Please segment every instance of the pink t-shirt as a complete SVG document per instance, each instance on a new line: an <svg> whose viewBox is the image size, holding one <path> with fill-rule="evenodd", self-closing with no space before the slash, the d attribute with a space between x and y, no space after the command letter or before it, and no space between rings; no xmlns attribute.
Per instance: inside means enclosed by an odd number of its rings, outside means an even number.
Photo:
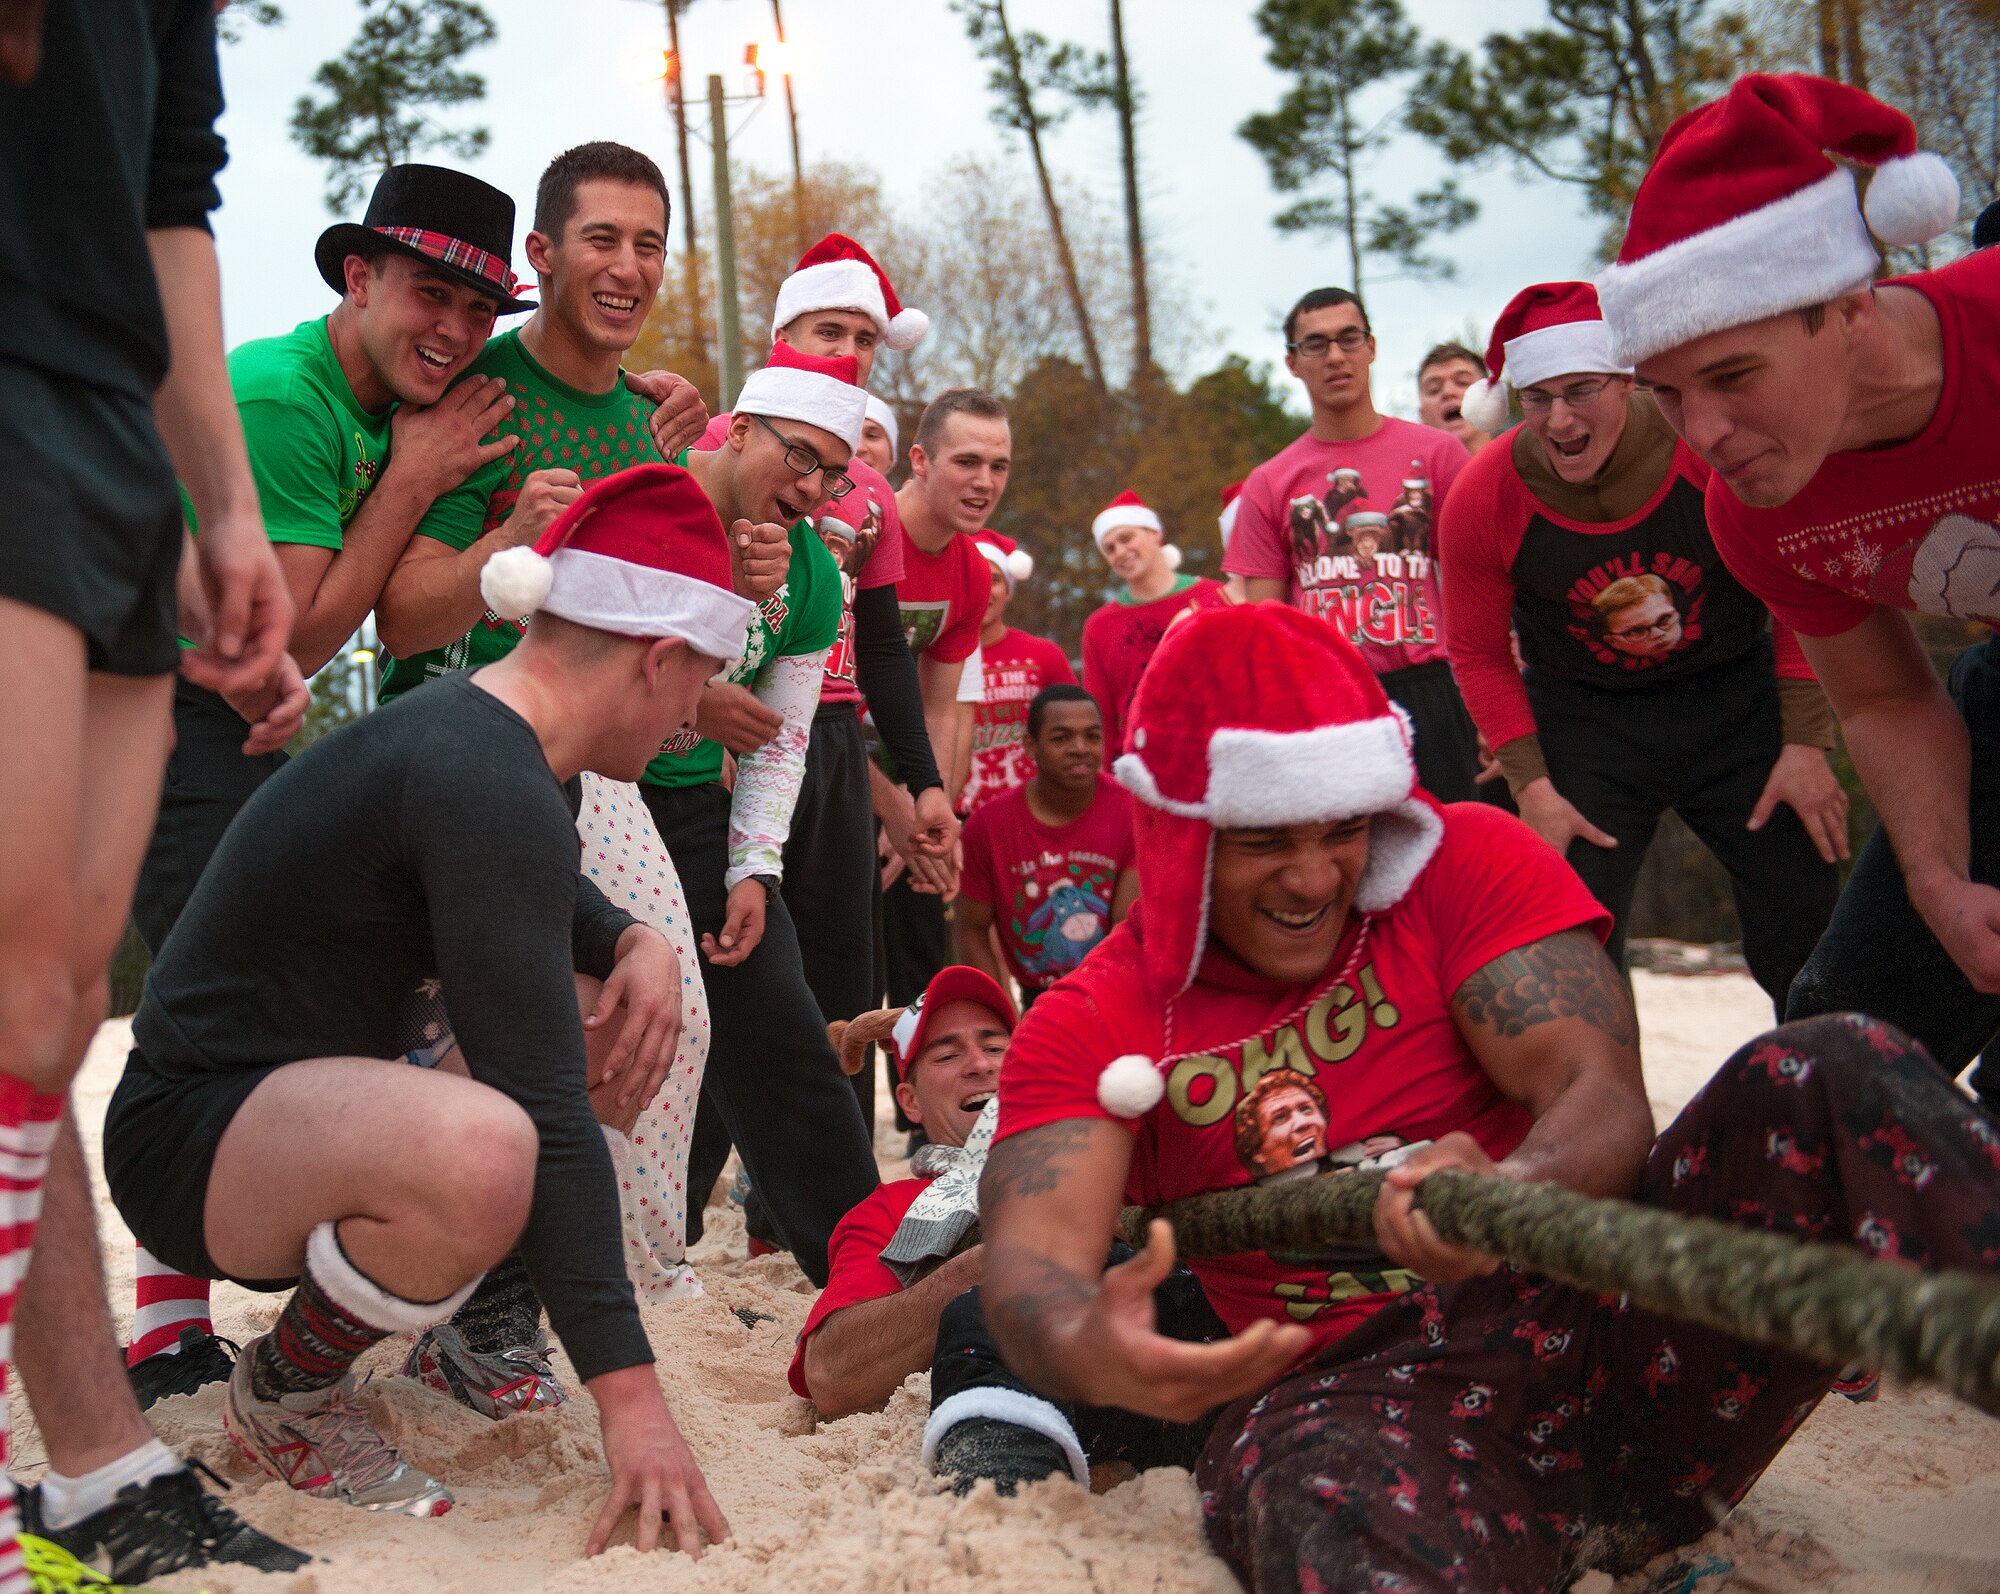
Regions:
<svg viewBox="0 0 2000 1594"><path fill-rule="evenodd" d="M1446 432L1395 418L1384 418L1375 432L1360 440L1327 442L1306 434L1254 470L1245 483L1223 569L1230 574L1287 581L1288 602L1326 620L1354 641L1377 674L1446 658L1432 538L1432 521L1469 456L1462 443ZM1354 516L1372 512L1387 518L1381 524L1349 526Z"/></svg>
<svg viewBox="0 0 2000 1594"><path fill-rule="evenodd" d="M1922 293L1936 310L1941 326L1944 379L1935 414L1917 437L1893 447L1830 454L1805 489L1783 506L1760 510L1742 504L1718 471L1708 484L1707 513L1715 544L1738 579L1766 602L1779 620L1808 636L1836 635L1859 625L1878 605L2000 625L2000 453L1994 443L2000 412L2000 251L1985 249L1937 270L1893 280Z"/></svg>
<svg viewBox="0 0 2000 1594"><path fill-rule="evenodd" d="M1119 875L1135 861L1130 794L1107 776L1099 775L1096 796L1082 816L1063 826L1044 825L1030 810L1025 789L1014 790L992 801L968 819L963 832L962 893L990 908L1008 966L1024 989L1042 991L1076 968L1109 932Z"/></svg>
<svg viewBox="0 0 2000 1594"><path fill-rule="evenodd" d="M817 517L821 536L843 571L843 604L839 632L825 664L820 703L857 702L862 698L855 677L852 604L855 591L896 584L904 574L905 537L894 490L880 473L857 456L845 469L856 485L844 498L829 503ZM711 452L721 447L733 415L726 413L714 417L694 449ZM847 529L848 536L832 528L828 522Z"/></svg>
<svg viewBox="0 0 2000 1594"><path fill-rule="evenodd" d="M1452 996L1470 975L1505 952L1583 925L1602 935L1609 919L1558 854L1518 820L1480 803L1446 806L1443 843L1402 900L1372 921L1356 959L1357 928L1351 924L1327 971L1310 986L1279 986L1211 946L1187 991L1163 1003L1150 992L1143 959L1144 898L1080 971L1038 1000L1013 1036L1000 1076L998 1140L1062 1119L1112 1119L1098 1097L1098 1077L1111 1060L1130 1053L1159 1061L1165 1098L1136 1122L1125 1198L1148 1206L1207 1191L1242 1187L1316 1159L1324 1172L1394 1147L1463 1130L1496 1160L1514 1150L1533 1122L1528 1111L1507 1098L1470 1049L1451 1015ZM1233 1333L1261 1317L1307 1324L1315 1353L1417 1280L1365 1241L1335 1253L1251 1253L1190 1261L1205 1294Z"/></svg>
<svg viewBox="0 0 2000 1594"><path fill-rule="evenodd" d="M1025 785L1035 769L1026 749L1028 706L1043 688L1054 683L1074 683L1075 677L1067 658L1055 642L1008 627L996 643L982 646L984 693L975 710L969 774L960 805L967 815L997 797Z"/></svg>

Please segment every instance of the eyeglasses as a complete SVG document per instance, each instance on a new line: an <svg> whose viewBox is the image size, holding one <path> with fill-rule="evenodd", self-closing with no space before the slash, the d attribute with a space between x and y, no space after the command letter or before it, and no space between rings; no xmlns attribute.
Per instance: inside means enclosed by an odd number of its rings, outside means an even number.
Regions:
<svg viewBox="0 0 2000 1594"><path fill-rule="evenodd" d="M1315 359L1324 357L1332 346L1337 345L1344 354L1358 352L1370 339L1370 335L1365 329L1349 327L1332 337L1315 334L1296 341L1288 342L1285 346L1288 353Z"/></svg>
<svg viewBox="0 0 2000 1594"><path fill-rule="evenodd" d="M784 458L787 465L800 477L809 477L817 473L821 475L830 497L835 500L843 499L857 485L843 470L825 464L809 449L786 438L762 416L752 415L752 419L784 445Z"/></svg>
<svg viewBox="0 0 2000 1594"><path fill-rule="evenodd" d="M1576 409L1588 404L1597 398L1615 379L1608 376L1594 381L1579 382L1563 390L1559 396L1569 408ZM1539 414L1549 412L1557 396L1537 388L1518 390L1519 401L1524 412Z"/></svg>
<svg viewBox="0 0 2000 1594"><path fill-rule="evenodd" d="M1613 640L1635 640L1654 637L1663 637L1680 625L1680 616L1676 610L1669 610L1665 615L1649 623L1620 630L1607 630L1607 636Z"/></svg>

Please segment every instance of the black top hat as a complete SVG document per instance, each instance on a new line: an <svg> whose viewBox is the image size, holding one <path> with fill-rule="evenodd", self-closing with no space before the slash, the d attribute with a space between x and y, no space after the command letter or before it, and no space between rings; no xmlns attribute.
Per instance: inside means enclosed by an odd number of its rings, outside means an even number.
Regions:
<svg viewBox="0 0 2000 1594"><path fill-rule="evenodd" d="M373 191L362 224L341 223L328 228L318 239L314 258L324 280L338 293L345 293L344 260L353 253L373 254L385 248L420 259L471 288L495 298L500 314L534 309L534 301L515 298L517 279L510 266L515 205L508 195L469 174L424 164L403 164L386 169Z"/></svg>

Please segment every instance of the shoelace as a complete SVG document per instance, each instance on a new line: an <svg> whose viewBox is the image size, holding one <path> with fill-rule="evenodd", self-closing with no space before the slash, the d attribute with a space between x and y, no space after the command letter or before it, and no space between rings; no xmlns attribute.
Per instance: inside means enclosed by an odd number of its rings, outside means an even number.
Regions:
<svg viewBox="0 0 2000 1594"><path fill-rule="evenodd" d="M352 1493L360 1494L394 1477L405 1464L399 1452L375 1428L356 1385L349 1379L335 1386L333 1395L324 1408L308 1413L289 1412L287 1420L312 1442L336 1480Z"/></svg>

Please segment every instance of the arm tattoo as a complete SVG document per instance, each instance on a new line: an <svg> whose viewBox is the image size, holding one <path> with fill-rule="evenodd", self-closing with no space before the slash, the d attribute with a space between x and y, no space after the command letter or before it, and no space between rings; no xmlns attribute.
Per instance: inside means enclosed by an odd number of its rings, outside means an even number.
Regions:
<svg viewBox="0 0 2000 1594"><path fill-rule="evenodd" d="M1626 1048L1637 1045L1638 1030L1629 992L1591 933L1572 929L1506 953L1473 973L1456 992L1452 1002L1462 1024L1468 1028L1488 1028L1501 1038L1512 1039L1541 1024L1563 1018L1577 1018Z"/></svg>
<svg viewBox="0 0 2000 1594"><path fill-rule="evenodd" d="M1098 1291L1097 1281L1079 1276L1052 1259L1012 1247L990 1259L989 1266L997 1272L1021 1271L1010 1290L994 1291L990 1272L981 1294L990 1327L1014 1371L1044 1395L1056 1399L1080 1399L1081 1390L1052 1347L1051 1337L1089 1311Z"/></svg>
<svg viewBox="0 0 2000 1594"><path fill-rule="evenodd" d="M981 1186L982 1203L995 1198L1028 1197L1047 1194L1058 1188L1074 1154L1090 1137L1092 1120L1064 1119L1015 1135L995 1145L987 1155Z"/></svg>

